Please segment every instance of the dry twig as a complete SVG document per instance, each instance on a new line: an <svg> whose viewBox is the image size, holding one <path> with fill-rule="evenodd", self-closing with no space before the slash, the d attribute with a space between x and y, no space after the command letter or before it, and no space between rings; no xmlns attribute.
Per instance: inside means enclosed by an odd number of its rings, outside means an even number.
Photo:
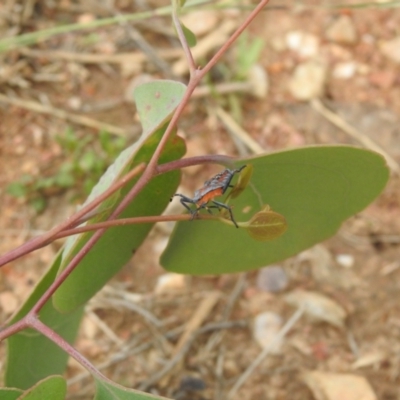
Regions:
<svg viewBox="0 0 400 400"><path fill-rule="evenodd" d="M33 111L44 114L46 114L81 125L98 130L103 130L116 135L125 137L128 135L128 131L122 128L106 123L100 122L91 118L71 113L51 106L47 106L31 100L26 100L15 98L11 98L0 93L0 102L2 102Z"/></svg>

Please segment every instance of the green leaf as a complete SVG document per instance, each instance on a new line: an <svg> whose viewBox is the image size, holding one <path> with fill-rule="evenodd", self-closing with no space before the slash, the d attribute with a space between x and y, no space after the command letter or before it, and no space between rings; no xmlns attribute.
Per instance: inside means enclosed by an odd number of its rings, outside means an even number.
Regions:
<svg viewBox="0 0 400 400"><path fill-rule="evenodd" d="M280 214L273 212L267 205L264 209L254 214L249 222L248 226L244 226L250 236L254 239L260 241L274 240L280 236L286 231L287 227L287 223L284 217Z"/></svg>
<svg viewBox="0 0 400 400"><path fill-rule="evenodd" d="M68 358L68 354L48 339L36 331L29 329L20 332L12 336L7 339L7 361L4 380L7 386L25 389L30 387L40 380L54 374L61 374L64 372ZM40 313L40 320L54 330L70 343L74 341L78 330L80 321L83 314L83 307L78 309L69 315L63 315L57 312L54 308L50 300L44 307ZM11 319L10 324L19 320L29 311L55 279L61 260L61 254L59 254L51 267L42 278L16 315Z"/></svg>
<svg viewBox="0 0 400 400"><path fill-rule="evenodd" d="M53 305L62 312L69 312L83 304L105 285L107 281L119 271L140 245L150 230L153 224L138 224L121 226L108 229L107 231L56 292L53 297ZM153 154L165 131L165 126L150 134L142 135L138 142L125 149L105 173L88 198L87 203L102 193L119 178L138 165L143 162L147 163ZM159 215L169 203L169 199L179 185L180 177L180 171L173 171L153 178L149 183L129 205L119 218L129 218L137 216L154 215ZM167 83L163 92L161 82L154 82L158 84L147 87L153 96L163 101L153 103L152 121L146 121L147 129L152 126L158 126L160 122L168 119L183 95L182 85ZM108 199L98 208L99 214L87 223L104 221L126 195L136 182L138 178L128 183L125 187ZM90 232L67 239L61 269L65 267L75 254L80 250L94 233ZM160 159L161 163L181 158L185 151L184 141L174 134L168 142ZM143 101L144 95L140 90L136 98ZM141 110L147 108L141 104L137 108ZM159 94L154 95L156 87Z"/></svg>
<svg viewBox="0 0 400 400"><path fill-rule="evenodd" d="M249 71L253 65L257 63L261 55L262 50L265 48L265 44L264 40L259 37L250 38L250 35L245 31L238 39L238 43L236 49L237 56L237 60L235 70L237 77L241 79L246 79L248 75Z"/></svg>
<svg viewBox="0 0 400 400"><path fill-rule="evenodd" d="M38 213L42 212L46 207L47 204L45 198L41 196L34 198L29 201L30 206Z"/></svg>
<svg viewBox="0 0 400 400"><path fill-rule="evenodd" d="M17 198L27 197L26 196L28 191L26 186L24 183L20 182L14 182L10 184L9 184L6 190L7 193Z"/></svg>
<svg viewBox="0 0 400 400"><path fill-rule="evenodd" d="M20 395L23 394L23 391L19 389L13 388L0 388L0 399L5 400L17 400Z"/></svg>
<svg viewBox="0 0 400 400"><path fill-rule="evenodd" d="M54 177L54 183L58 185L59 187L66 188L73 187L75 184L75 178L71 172L65 171L60 170Z"/></svg>
<svg viewBox="0 0 400 400"><path fill-rule="evenodd" d="M146 136L153 132L164 124L181 101L186 90L186 86L178 82L166 80L157 80L139 85L134 91L134 98L137 106L137 110L139 114L143 129L143 135Z"/></svg>
<svg viewBox="0 0 400 400"><path fill-rule="evenodd" d="M268 204L276 213L280 214L287 220L287 231L277 239L266 242L258 242L251 238L244 229L238 229L218 221L196 220L178 223L166 249L161 258L162 265L169 271L194 274L217 274L250 270L280 261L296 254L305 249L334 235L343 221L363 209L378 196L383 189L389 176L388 169L382 156L373 152L347 146L326 146L304 148L271 154L240 161L237 165L252 164L254 171L248 187L239 197L230 203L233 207L233 213L238 223L249 220L264 204Z"/></svg>
<svg viewBox="0 0 400 400"><path fill-rule="evenodd" d="M147 393L142 392L135 390L126 388L117 384L102 380L96 377L95 378L96 390L96 394L94 400L111 400L109 399L118 400L168 400L167 398L154 395Z"/></svg>
<svg viewBox="0 0 400 400"><path fill-rule="evenodd" d="M45 379L44 379L37 383L31 388L26 391L18 400L42 400L46 399L57 400L64 400L66 395L66 381L60 376L51 376Z"/></svg>
<svg viewBox="0 0 400 400"><path fill-rule="evenodd" d="M196 46L197 42L197 40L195 34L188 28L182 23L181 24L182 30L188 44L190 48Z"/></svg>
<svg viewBox="0 0 400 400"><path fill-rule="evenodd" d="M234 199L238 197L247 187L250 181L253 171L253 166L251 165L246 165L241 167L242 169L240 172L239 177L237 182L229 193L228 198L230 199Z"/></svg>

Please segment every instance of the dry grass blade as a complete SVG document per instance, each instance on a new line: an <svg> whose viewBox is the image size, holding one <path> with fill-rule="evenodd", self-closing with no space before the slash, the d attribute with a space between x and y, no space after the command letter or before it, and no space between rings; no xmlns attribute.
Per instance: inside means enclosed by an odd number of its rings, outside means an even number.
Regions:
<svg viewBox="0 0 400 400"><path fill-rule="evenodd" d="M239 126L233 118L220 107L218 107L215 112L219 118L227 128L232 135L233 135L246 145L254 154L260 154L264 152L264 149L253 139L251 137L244 129Z"/></svg>
<svg viewBox="0 0 400 400"><path fill-rule="evenodd" d="M66 120L70 122L74 123L98 130L104 130L115 135L120 136L127 137L128 131L122 128L95 120L91 118L84 116L73 114L60 109L49 106L46 106L34 101L30 100L25 100L14 98L7 97L6 95L0 94L0 102L2 102L23 108L39 113L51 115L58 118Z"/></svg>
<svg viewBox="0 0 400 400"><path fill-rule="evenodd" d="M262 361L267 357L274 345L282 339L292 328L299 319L303 315L304 311L302 308L299 308L292 316L282 328L277 335L274 340L271 341L270 345L264 348L263 350L255 360L239 378L228 394L228 398L232 398L238 390L251 375Z"/></svg>
<svg viewBox="0 0 400 400"><path fill-rule="evenodd" d="M147 55L141 52L135 52L112 54L99 54L81 53L65 51L56 51L34 50L26 48L19 50L24 56L38 58L44 58L50 60L61 60L91 64L99 64L103 63L120 64L130 63L135 64L143 63L148 61ZM163 50L157 50L157 57L168 60L175 59L181 56L183 52L181 49L167 49Z"/></svg>

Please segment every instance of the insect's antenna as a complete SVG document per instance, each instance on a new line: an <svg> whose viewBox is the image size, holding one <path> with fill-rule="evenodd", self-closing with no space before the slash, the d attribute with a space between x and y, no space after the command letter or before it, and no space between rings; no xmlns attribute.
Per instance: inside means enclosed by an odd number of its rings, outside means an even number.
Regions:
<svg viewBox="0 0 400 400"><path fill-rule="evenodd" d="M239 173L246 167L248 166L246 165L244 165L239 168L233 171L233 173Z"/></svg>

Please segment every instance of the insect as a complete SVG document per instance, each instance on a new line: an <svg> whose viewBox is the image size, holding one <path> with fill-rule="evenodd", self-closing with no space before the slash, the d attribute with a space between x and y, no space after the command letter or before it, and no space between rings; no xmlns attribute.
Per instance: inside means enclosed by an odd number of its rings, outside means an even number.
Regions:
<svg viewBox="0 0 400 400"><path fill-rule="evenodd" d="M191 214L193 219L201 209L205 208L211 214L210 208L223 208L229 211L231 221L235 224L236 228L239 228L233 216L231 207L223 203L214 200L215 197L223 195L229 187L234 187L230 183L234 175L241 172L246 166L245 164L241 167L234 170L226 169L205 182L202 188L195 191L193 199L178 193L173 196L177 196L181 197L180 202ZM193 210L189 207L188 203L195 204L197 208ZM215 205L208 206L206 205L211 202Z"/></svg>

